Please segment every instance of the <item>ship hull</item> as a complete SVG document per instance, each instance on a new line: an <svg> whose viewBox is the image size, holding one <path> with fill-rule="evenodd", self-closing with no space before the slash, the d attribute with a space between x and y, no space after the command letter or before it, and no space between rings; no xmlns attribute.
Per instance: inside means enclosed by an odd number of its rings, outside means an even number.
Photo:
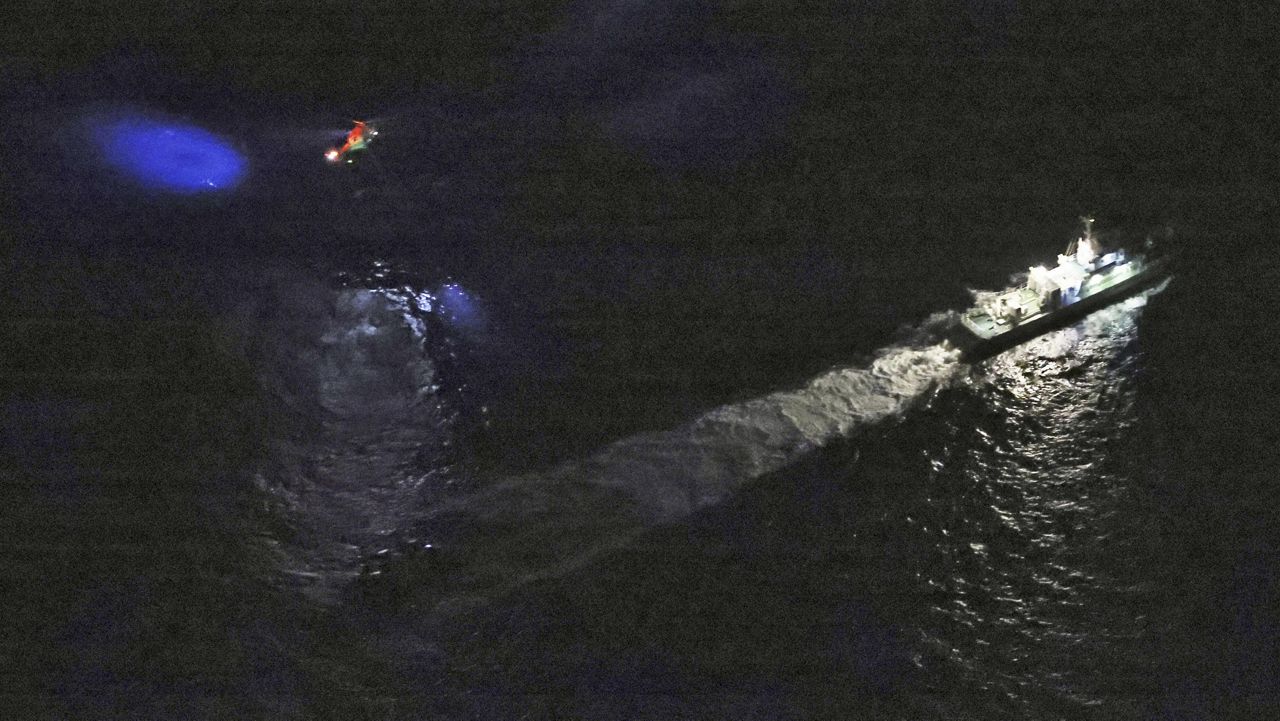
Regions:
<svg viewBox="0 0 1280 721"><path fill-rule="evenodd" d="M1141 271L1123 281L1083 298L1071 304L1020 323L1001 333L985 338L978 336L961 323L956 323L947 336L948 342L961 350L961 360L972 363L984 360L1046 333L1067 326L1095 311L1131 296L1153 285L1168 275L1168 258L1163 258L1148 262Z"/></svg>

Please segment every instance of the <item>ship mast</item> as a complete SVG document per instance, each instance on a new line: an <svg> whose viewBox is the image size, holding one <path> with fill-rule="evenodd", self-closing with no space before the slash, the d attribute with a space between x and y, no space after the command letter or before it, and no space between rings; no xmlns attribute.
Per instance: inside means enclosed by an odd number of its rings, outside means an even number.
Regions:
<svg viewBox="0 0 1280 721"><path fill-rule="evenodd" d="M1083 240L1092 242L1093 238L1092 226L1095 221L1095 218L1091 216L1080 216L1080 219L1084 225L1085 229Z"/></svg>

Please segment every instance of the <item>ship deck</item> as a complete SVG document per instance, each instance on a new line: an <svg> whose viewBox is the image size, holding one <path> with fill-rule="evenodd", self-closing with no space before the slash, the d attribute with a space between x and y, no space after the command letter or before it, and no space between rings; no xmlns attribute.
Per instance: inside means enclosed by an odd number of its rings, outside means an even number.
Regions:
<svg viewBox="0 0 1280 721"><path fill-rule="evenodd" d="M988 338L1008 330L1012 327L1010 321L998 321L987 313L981 312L972 312L964 316L963 322L973 332L981 338ZM1025 312L1021 322L1024 322L1039 315L1040 297L1028 288L1022 287L1001 296L1008 300L1010 305L1025 309L1030 312Z"/></svg>
<svg viewBox="0 0 1280 721"><path fill-rule="evenodd" d="M1081 290L1081 296L1076 303L1125 281L1144 270L1144 264L1136 259L1124 264L1112 266L1103 272L1095 273L1087 278ZM972 311L963 317L962 322L973 334L982 339L989 339L1011 330L1016 325L1006 320L1000 321L983 312ZM1023 325L1047 314L1040 309L1038 294L1023 286L1003 295L1011 306L1019 307L1025 310L1017 325Z"/></svg>

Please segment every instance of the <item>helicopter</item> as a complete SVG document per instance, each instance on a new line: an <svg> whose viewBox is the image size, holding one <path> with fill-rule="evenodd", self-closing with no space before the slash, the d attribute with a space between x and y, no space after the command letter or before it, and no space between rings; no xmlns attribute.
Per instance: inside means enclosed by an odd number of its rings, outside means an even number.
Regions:
<svg viewBox="0 0 1280 721"><path fill-rule="evenodd" d="M351 154L365 149L374 137L378 135L378 130L365 121L354 120L355 125L346 135L344 143L339 147L330 148L325 154L326 160L331 163L342 161L352 163L354 159Z"/></svg>

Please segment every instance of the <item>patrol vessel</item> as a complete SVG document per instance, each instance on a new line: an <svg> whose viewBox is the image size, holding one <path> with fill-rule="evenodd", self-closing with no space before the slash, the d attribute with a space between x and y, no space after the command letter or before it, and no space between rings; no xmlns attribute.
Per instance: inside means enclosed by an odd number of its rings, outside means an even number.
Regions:
<svg viewBox="0 0 1280 721"><path fill-rule="evenodd" d="M974 362L990 357L1047 332L1061 327L1150 286L1168 274L1169 258L1143 253L1128 254L1122 248L1104 253L1093 232L1093 218L1083 218L1084 234L1068 246L1065 253L1058 255L1056 266L1050 269L1043 266L1029 268L1026 284L992 295L965 312L946 338L960 352L962 360Z"/></svg>

